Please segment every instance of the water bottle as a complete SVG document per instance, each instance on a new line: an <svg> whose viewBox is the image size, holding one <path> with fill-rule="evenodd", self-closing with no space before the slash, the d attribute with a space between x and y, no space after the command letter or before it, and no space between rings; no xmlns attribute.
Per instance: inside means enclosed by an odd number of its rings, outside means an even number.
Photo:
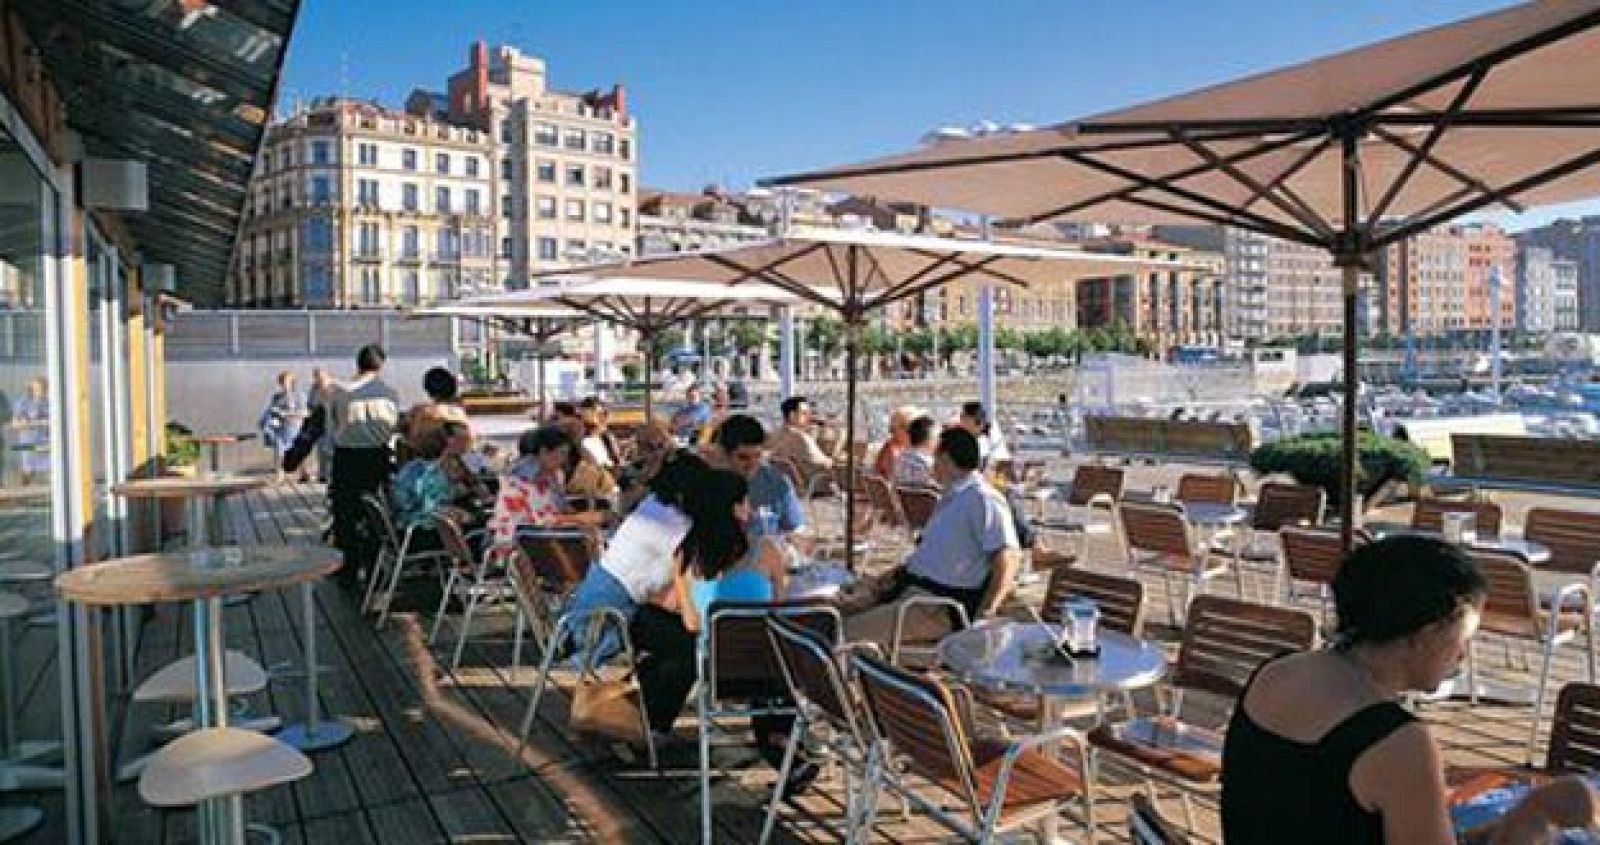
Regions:
<svg viewBox="0 0 1600 845"><path fill-rule="evenodd" d="M776 512L769 506L760 506L757 510L757 515L755 523L755 531L758 536L774 536L778 534L778 522Z"/></svg>
<svg viewBox="0 0 1600 845"><path fill-rule="evenodd" d="M1095 602L1082 596L1071 596L1062 601L1061 607L1064 647L1072 654L1087 654L1095 651L1097 644L1097 630L1100 613Z"/></svg>

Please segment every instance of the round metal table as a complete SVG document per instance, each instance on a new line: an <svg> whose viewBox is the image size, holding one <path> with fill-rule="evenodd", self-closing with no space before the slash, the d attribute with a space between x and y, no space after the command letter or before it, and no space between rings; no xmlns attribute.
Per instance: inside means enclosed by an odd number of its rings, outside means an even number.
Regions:
<svg viewBox="0 0 1600 845"><path fill-rule="evenodd" d="M334 550L308 546L265 545L261 546L204 549L112 559L73 569L56 576L56 590L63 600L86 606L113 607L184 601L191 602L196 655L195 666L196 697L194 723L200 729L228 726L228 698L223 672L222 598L226 595L284 587L322 578L339 569L343 558ZM203 802L199 809L201 841L208 843L238 843L243 841L242 799L236 796Z"/></svg>
<svg viewBox="0 0 1600 845"><path fill-rule="evenodd" d="M1155 684L1166 672L1166 659L1161 649L1153 643L1112 631L1099 631L1100 656L1093 658L1080 658L1070 661L1057 653L1035 658L1034 652L1060 636L1060 625L991 620L945 637L939 647L940 662L951 674L965 683L1000 692L1026 692L1053 698L1080 698L1101 693L1137 690Z"/></svg>
<svg viewBox="0 0 1600 845"><path fill-rule="evenodd" d="M205 433L194 435L193 439L196 443L206 447L209 453L209 467L212 474L220 473L220 463L219 458L221 446L247 442L256 439L257 435L253 433ZM302 422L307 414L301 413Z"/></svg>
<svg viewBox="0 0 1600 845"><path fill-rule="evenodd" d="M1233 505L1201 502L1179 503L1186 521L1201 529L1216 530L1243 523L1250 515L1246 509Z"/></svg>
<svg viewBox="0 0 1600 845"><path fill-rule="evenodd" d="M265 477L203 474L194 477L180 476L134 479L118 483L112 487L112 493L125 498L159 499L176 498L185 500L189 522L190 546L195 549L209 546L211 507L227 496L265 487L269 483Z"/></svg>

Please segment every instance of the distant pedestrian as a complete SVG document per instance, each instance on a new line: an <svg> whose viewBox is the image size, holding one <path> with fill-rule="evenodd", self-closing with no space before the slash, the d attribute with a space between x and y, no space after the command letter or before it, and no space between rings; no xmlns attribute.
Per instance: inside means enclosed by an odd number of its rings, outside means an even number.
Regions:
<svg viewBox="0 0 1600 845"><path fill-rule="evenodd" d="M307 403L304 397L295 390L295 379L292 372L286 370L279 373L276 381L278 389L270 397L258 420L258 427L264 444L272 451L276 483L280 484L287 478L283 466L285 456L294 443L308 415ZM302 481L308 480L303 464L298 473Z"/></svg>
<svg viewBox="0 0 1600 845"><path fill-rule="evenodd" d="M312 383L308 393L307 403L310 414L308 421L312 418L320 417L315 445L318 461L318 480L325 484L330 482L333 456L333 447L332 438L327 433L327 407L331 397L334 381L325 369L319 367L312 370Z"/></svg>
<svg viewBox="0 0 1600 845"><path fill-rule="evenodd" d="M21 485L28 486L43 483L48 475L50 462L49 447L50 442L49 429L50 408L44 379L36 377L27 382L26 392L13 403L10 426L12 434L10 439L11 447L18 455L17 465L21 475Z"/></svg>

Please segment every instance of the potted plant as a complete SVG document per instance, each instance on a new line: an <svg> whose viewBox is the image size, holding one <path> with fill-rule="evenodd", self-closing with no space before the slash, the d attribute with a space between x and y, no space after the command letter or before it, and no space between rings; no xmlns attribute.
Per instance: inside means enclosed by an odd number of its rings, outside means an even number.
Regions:
<svg viewBox="0 0 1600 845"><path fill-rule="evenodd" d="M194 476L200 458L201 446L194 438L192 429L178 422L168 422L165 427L164 451L162 457L161 470L163 475Z"/></svg>
<svg viewBox="0 0 1600 845"><path fill-rule="evenodd" d="M1335 506L1341 501L1341 483L1342 448L1339 434L1321 433L1279 439L1258 446L1251 454L1251 467L1257 474L1286 473L1298 483L1318 486L1326 491L1330 505ZM1357 488L1364 511L1378 492L1394 482L1405 482L1414 490L1420 485L1430 464L1430 458L1424 450L1406 441L1362 431L1358 438Z"/></svg>

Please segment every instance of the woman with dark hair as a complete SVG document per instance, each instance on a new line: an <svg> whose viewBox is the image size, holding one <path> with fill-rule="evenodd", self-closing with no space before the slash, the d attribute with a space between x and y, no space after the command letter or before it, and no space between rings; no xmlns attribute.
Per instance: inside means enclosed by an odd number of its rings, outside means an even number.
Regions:
<svg viewBox="0 0 1600 845"><path fill-rule="evenodd" d="M1368 545L1349 555L1333 581L1339 629L1329 649L1274 658L1257 669L1234 712L1224 744L1221 807L1224 840L1231 845L1286 842L1339 844L1446 845L1457 842L1448 811L1443 763L1428 727L1398 703L1406 692L1431 692L1458 667L1479 624L1488 584L1462 549L1430 538L1401 535ZM1487 835L1491 843L1545 843L1554 827L1587 827L1596 823L1596 798L1582 781L1565 777L1533 792Z"/></svg>
<svg viewBox="0 0 1600 845"><path fill-rule="evenodd" d="M631 621L638 607L672 588L673 560L691 525L686 503L708 469L704 461L685 449L668 454L647 484L647 494L617 528L599 560L590 567L568 602L567 613L576 617L600 608L615 608ZM604 663L620 649L620 641L608 628L585 658L595 664Z"/></svg>
<svg viewBox="0 0 1600 845"><path fill-rule="evenodd" d="M987 408L980 401L968 401L961 406L957 426L970 432L977 438L979 443L982 468L987 469L992 462L1010 459L1010 455L999 429L994 426Z"/></svg>
<svg viewBox="0 0 1600 845"><path fill-rule="evenodd" d="M449 370L443 367L434 367L425 372L423 378L423 388L428 397L428 401L415 405L406 412L402 432L405 443L414 449L423 436L447 422L454 422L466 426L470 423L465 410L459 403L459 383L457 377Z"/></svg>
<svg viewBox="0 0 1600 845"><path fill-rule="evenodd" d="M518 440L519 458L509 473L501 479L492 515L487 524L491 541L491 556L498 560L503 558L517 547L517 533L525 527L553 528L597 525L600 515L592 513L578 514L568 512L561 474L573 442L566 434L552 425L525 432Z"/></svg>

